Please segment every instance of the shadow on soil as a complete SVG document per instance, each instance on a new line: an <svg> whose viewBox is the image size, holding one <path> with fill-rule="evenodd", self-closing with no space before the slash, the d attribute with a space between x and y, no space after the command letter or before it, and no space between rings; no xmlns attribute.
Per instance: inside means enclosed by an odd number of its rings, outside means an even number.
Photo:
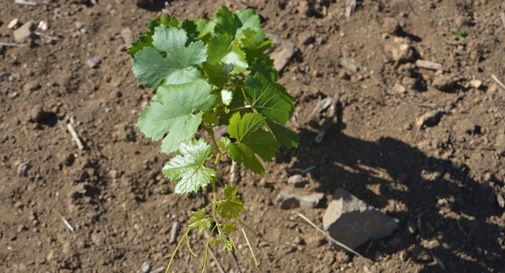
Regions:
<svg viewBox="0 0 505 273"><path fill-rule="evenodd" d="M495 204L493 190L486 184L472 180L468 175L469 169L465 166L457 166L453 162L428 156L416 148L399 140L387 137L382 138L375 142L361 140L346 135L342 131L343 125L334 125L320 145L313 143L316 133L307 130L300 132L301 144L299 149L283 154L288 158L297 158L293 168L304 169L311 166L316 166L310 173L315 180L319 182L319 191L329 194L341 187L377 208L396 207L395 212L387 213L401 221L399 230L390 238L365 244L358 250L373 259L382 254L393 254L405 250L407 254L406 258L424 265L423 273L432 272L496 272L501 268L505 268L505 262L501 247L499 226L489 223L488 218L501 213ZM437 264L436 258L440 261L443 265Z"/></svg>

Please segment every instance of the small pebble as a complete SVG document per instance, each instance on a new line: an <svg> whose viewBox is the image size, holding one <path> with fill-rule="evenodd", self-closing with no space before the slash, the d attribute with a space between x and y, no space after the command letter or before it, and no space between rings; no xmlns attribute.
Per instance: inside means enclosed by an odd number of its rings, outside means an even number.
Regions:
<svg viewBox="0 0 505 273"><path fill-rule="evenodd" d="M141 268L140 272L143 273L148 273L150 270L150 265L146 262L144 262L141 267Z"/></svg>
<svg viewBox="0 0 505 273"><path fill-rule="evenodd" d="M89 59L84 63L89 67L92 68L97 68L101 63L101 59L98 57L94 57Z"/></svg>
<svg viewBox="0 0 505 273"><path fill-rule="evenodd" d="M288 179L288 184L291 184L295 186L296 187L301 187L305 185L307 181L306 180L302 175L297 174L297 175L290 176Z"/></svg>
<svg viewBox="0 0 505 273"><path fill-rule="evenodd" d="M18 26L19 22L19 19L17 18L15 18L9 22L8 27L10 29L12 29Z"/></svg>
<svg viewBox="0 0 505 273"><path fill-rule="evenodd" d="M19 164L17 168L17 174L22 177L24 177L28 176L28 171L29 167L30 167L28 162L24 162L24 163Z"/></svg>

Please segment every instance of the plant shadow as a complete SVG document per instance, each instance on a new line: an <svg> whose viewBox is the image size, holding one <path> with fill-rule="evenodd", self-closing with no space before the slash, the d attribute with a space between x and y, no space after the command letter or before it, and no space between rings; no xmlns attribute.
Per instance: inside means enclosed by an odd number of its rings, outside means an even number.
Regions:
<svg viewBox="0 0 505 273"><path fill-rule="evenodd" d="M449 160L436 158L425 154L417 148L395 138L383 137L376 141L368 141L349 136L341 131L345 126L342 122L332 125L321 144L313 143L317 133L304 128L300 133L300 149L286 152L280 157L296 158L293 170L305 169L311 166L316 167L309 173L318 183L318 191L331 195L339 186L377 208L388 210L387 214L399 220L399 230L390 238L371 242L357 249L368 257L377 258L384 254L392 254L405 250L407 259L423 264L423 272L497 272L505 267L503 233L499 226L490 222L490 218L501 215L500 210L495 204L493 189L487 184L473 180L469 175L469 168L465 165L460 166Z"/></svg>

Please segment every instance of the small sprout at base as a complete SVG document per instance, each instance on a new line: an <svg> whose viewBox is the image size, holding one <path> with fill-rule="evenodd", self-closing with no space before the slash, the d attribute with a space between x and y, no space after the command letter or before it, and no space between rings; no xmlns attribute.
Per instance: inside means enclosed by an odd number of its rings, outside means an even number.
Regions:
<svg viewBox="0 0 505 273"><path fill-rule="evenodd" d="M467 37L468 36L468 32L461 28L459 28L453 31L453 35L454 35L456 39L463 39Z"/></svg>

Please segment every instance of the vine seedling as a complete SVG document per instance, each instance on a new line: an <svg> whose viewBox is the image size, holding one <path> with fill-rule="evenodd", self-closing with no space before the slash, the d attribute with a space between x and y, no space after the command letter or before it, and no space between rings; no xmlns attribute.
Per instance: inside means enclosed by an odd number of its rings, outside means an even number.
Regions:
<svg viewBox="0 0 505 273"><path fill-rule="evenodd" d="M279 145L295 148L298 144L298 136L285 125L291 117L295 100L277 80L279 76L266 52L272 46L272 42L261 28L259 16L251 9L244 9L233 12L223 6L212 18L180 21L173 17L163 17L148 22L148 29L127 51L133 58L133 72L142 85L156 89L151 102L140 115L137 126L144 135L154 141L161 141L161 152L175 155L163 167L164 175L175 184L175 194L195 193L210 185L213 199L205 206L191 212L187 228L171 256L167 272L183 241L189 242L189 234L193 231L207 234L202 272L207 269L209 245L220 245L224 251L234 251L235 245L231 234L240 230L257 266L258 263L244 229L248 227L239 219L244 209L244 204L238 194L238 186L218 180L216 173L225 156L260 175L264 173L263 161L272 161ZM214 134L214 128L227 125L227 135L217 139ZM200 128L207 132L206 136L196 139L195 135ZM218 192L218 186L223 186L223 190Z"/></svg>

